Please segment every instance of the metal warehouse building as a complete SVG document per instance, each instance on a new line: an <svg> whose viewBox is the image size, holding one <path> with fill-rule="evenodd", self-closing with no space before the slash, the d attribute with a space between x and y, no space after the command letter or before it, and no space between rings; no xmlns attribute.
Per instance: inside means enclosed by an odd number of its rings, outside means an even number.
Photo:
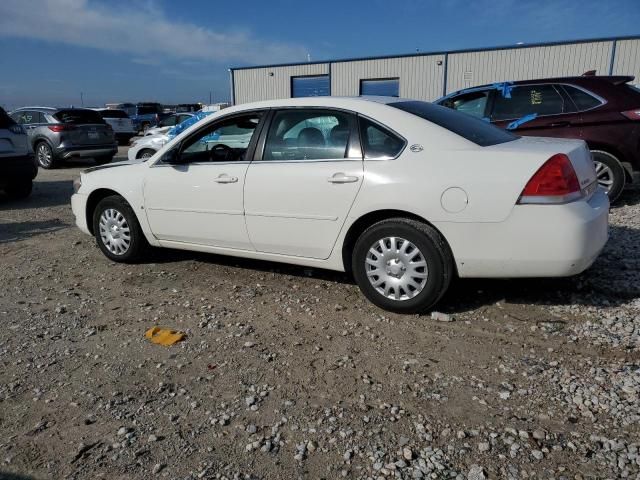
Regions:
<svg viewBox="0 0 640 480"><path fill-rule="evenodd" d="M628 37L592 39L568 42L507 46L485 49L410 54L406 55L360 58L230 69L231 93L232 102L236 104L270 99L320 95L351 96L374 94L393 95L431 101L443 95L460 89L494 82L564 76L580 75L594 69L598 75L634 75L640 84L640 36Z"/></svg>

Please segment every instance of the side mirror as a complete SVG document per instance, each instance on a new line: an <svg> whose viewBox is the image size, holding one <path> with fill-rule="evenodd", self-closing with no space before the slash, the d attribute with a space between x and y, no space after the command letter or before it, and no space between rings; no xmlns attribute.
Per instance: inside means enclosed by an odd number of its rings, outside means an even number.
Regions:
<svg viewBox="0 0 640 480"><path fill-rule="evenodd" d="M162 162L165 163L173 165L178 165L182 163L180 158L179 151L177 148L172 148L172 149L168 151L164 154L162 158Z"/></svg>

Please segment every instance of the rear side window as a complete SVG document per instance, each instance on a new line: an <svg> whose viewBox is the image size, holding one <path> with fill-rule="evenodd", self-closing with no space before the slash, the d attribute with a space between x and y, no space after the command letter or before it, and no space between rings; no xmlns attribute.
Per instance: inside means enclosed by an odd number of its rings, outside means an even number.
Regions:
<svg viewBox="0 0 640 480"><path fill-rule="evenodd" d="M495 121L517 119L529 114L546 115L562 114L573 110L567 105L565 105L565 100L559 92L553 85L547 84L539 85L535 85L515 86L511 89L509 98L500 94L496 95L491 119Z"/></svg>
<svg viewBox="0 0 640 480"><path fill-rule="evenodd" d="M442 101L442 105L460 112L479 118L484 118L490 91L486 90L484 91L479 91L462 94L458 96L449 98Z"/></svg>
<svg viewBox="0 0 640 480"><path fill-rule="evenodd" d="M582 111L597 107L601 104L601 101L596 98L588 93L578 88L568 85L564 85L564 89L576 105L578 111Z"/></svg>
<svg viewBox="0 0 640 480"><path fill-rule="evenodd" d="M5 129L15 124L15 122L1 107L0 110L0 127L1 129Z"/></svg>
<svg viewBox="0 0 640 480"><path fill-rule="evenodd" d="M105 110L102 110L99 112L103 119L104 118L128 118L128 116L126 112L122 110L118 110L109 109Z"/></svg>
<svg viewBox="0 0 640 480"><path fill-rule="evenodd" d="M365 159L391 159L396 157L403 149L405 145L405 141L387 129L365 118L359 117L361 142L364 150L364 155Z"/></svg>
<svg viewBox="0 0 640 480"><path fill-rule="evenodd" d="M406 101L388 104L391 106L415 115L450 131L480 146L490 146L515 140L519 137L505 130L499 128L483 120L478 119L471 116L462 114L451 109L421 101Z"/></svg>
<svg viewBox="0 0 640 480"><path fill-rule="evenodd" d="M60 110L52 116L61 123L70 124L103 124L104 121L98 112L92 110L72 109L68 109L64 110Z"/></svg>

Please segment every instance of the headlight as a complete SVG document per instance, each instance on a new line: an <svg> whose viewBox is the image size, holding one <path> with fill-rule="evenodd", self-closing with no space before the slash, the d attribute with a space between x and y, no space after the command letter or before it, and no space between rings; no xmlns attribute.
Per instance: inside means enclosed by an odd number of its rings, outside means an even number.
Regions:
<svg viewBox="0 0 640 480"><path fill-rule="evenodd" d="M82 184L80 176L79 178L74 179L73 184L73 189L74 193L78 193L78 192Z"/></svg>

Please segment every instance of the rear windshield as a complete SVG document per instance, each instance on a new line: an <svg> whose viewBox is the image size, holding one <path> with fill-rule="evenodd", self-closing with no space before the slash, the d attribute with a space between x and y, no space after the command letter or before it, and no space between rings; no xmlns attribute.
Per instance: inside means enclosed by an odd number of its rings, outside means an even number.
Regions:
<svg viewBox="0 0 640 480"><path fill-rule="evenodd" d="M104 118L129 118L126 112L122 110L119 110L109 109L107 110L103 110L99 111L100 115Z"/></svg>
<svg viewBox="0 0 640 480"><path fill-rule="evenodd" d="M64 110L60 110L52 116L62 123L69 124L103 124L104 122L102 118L98 112L92 110L74 109L68 109Z"/></svg>
<svg viewBox="0 0 640 480"><path fill-rule="evenodd" d="M442 127L480 146L490 146L515 140L520 137L501 129L489 123L466 114L455 111L448 108L421 101L402 101L400 102L389 103L389 105L417 116Z"/></svg>
<svg viewBox="0 0 640 480"><path fill-rule="evenodd" d="M15 124L15 122L1 107L0 109L0 129L5 129Z"/></svg>

